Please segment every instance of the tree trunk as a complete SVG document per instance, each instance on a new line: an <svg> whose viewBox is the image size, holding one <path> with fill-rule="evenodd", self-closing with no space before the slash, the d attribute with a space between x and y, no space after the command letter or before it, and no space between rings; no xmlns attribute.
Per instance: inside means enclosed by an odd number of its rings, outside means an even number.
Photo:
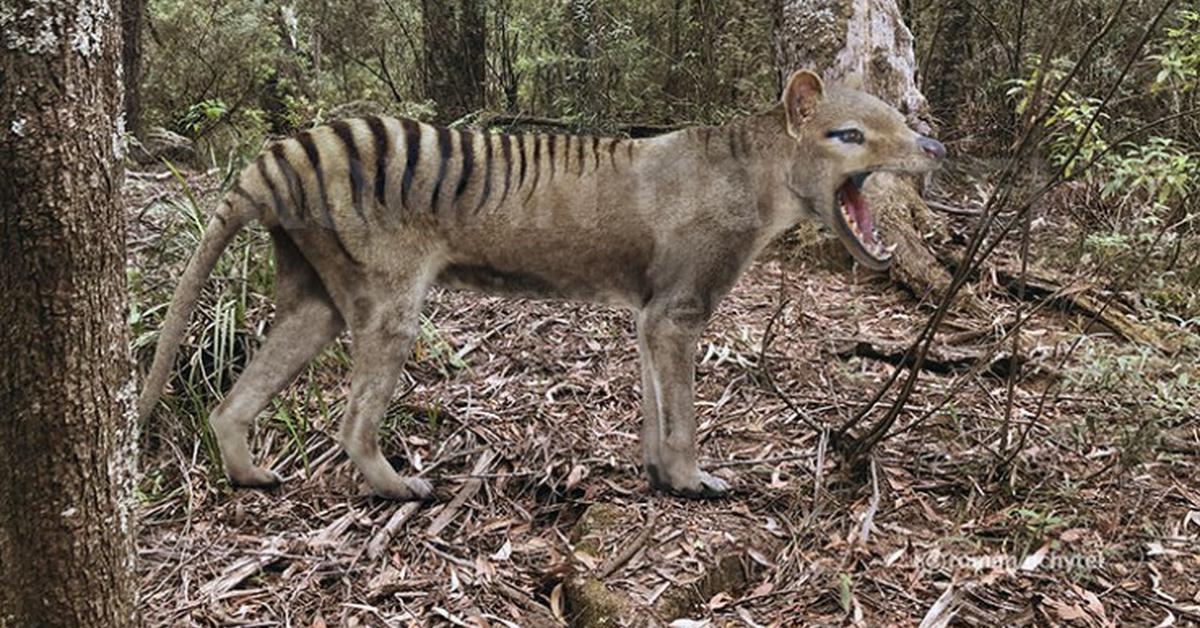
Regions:
<svg viewBox="0 0 1200 628"><path fill-rule="evenodd" d="M117 71L122 53L120 3L104 0L86 3L17 1L13 11L0 11L4 43L0 50L0 289L0 318L5 328L0 343L0 507L0 627L49 626L136 626L132 507L136 440L133 407L136 391L125 321L125 228L119 197L122 178L120 128L122 85Z"/></svg>
<svg viewBox="0 0 1200 628"><path fill-rule="evenodd" d="M964 95L970 92L966 74L963 69L971 59L972 31L971 6L968 0L952 0L943 6L944 15L939 15L937 31L943 35L933 42L935 54L931 56L931 66L925 70L924 83L932 101L934 117L942 124L952 128L956 126L958 112L964 104Z"/></svg>
<svg viewBox="0 0 1200 628"><path fill-rule="evenodd" d="M121 54L122 84L124 103L123 107L126 132L139 138L143 137L140 86L142 71L142 55L141 34L145 4L145 0L121 0L120 6L121 12L122 49Z"/></svg>
<svg viewBox="0 0 1200 628"><path fill-rule="evenodd" d="M896 0L780 0L776 20L776 51L781 80L798 68L813 68L827 81L834 82L849 78L862 84L862 88L895 106L907 117L911 126L922 133L928 133L932 127L928 102L917 87L915 54L912 35L903 22ZM893 258L892 277L921 297L929 293L940 294L949 286L949 273L936 261L925 240L926 234L945 237L911 180L880 172L869 179L864 191L886 241L898 246Z"/></svg>
<svg viewBox="0 0 1200 628"><path fill-rule="evenodd" d="M486 71L486 34L485 11L482 0L421 0L424 43L424 78L426 96L437 103L438 121L446 123L483 108L485 101Z"/></svg>

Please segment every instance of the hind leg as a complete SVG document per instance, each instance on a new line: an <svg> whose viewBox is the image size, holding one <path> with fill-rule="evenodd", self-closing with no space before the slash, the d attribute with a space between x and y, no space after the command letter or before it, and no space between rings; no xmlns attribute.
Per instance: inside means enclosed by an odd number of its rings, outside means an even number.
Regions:
<svg viewBox="0 0 1200 628"><path fill-rule="evenodd" d="M426 499L432 494L432 485L420 478L399 476L380 450L379 428L393 394L405 361L413 349L419 322L419 314L427 282L390 292L396 296L387 303L378 303L362 320L352 323L353 350L354 364L349 402L341 432L341 439L349 456L361 472L374 493L385 498L404 500Z"/></svg>
<svg viewBox="0 0 1200 628"><path fill-rule="evenodd" d="M263 347L255 354L247 368L224 400L210 415L210 424L216 436L227 475L234 485L248 487L268 487L278 484L280 479L276 474L253 463L247 440L249 430L254 420L272 398L291 382L311 359L339 334L345 324L312 270L284 234L273 234L276 243L278 309L275 322Z"/></svg>

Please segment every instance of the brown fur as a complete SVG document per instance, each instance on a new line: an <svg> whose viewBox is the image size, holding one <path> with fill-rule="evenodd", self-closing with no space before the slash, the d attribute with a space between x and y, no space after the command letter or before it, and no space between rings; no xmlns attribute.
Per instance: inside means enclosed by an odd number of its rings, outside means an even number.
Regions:
<svg viewBox="0 0 1200 628"><path fill-rule="evenodd" d="M265 486L279 481L273 473L251 463L246 433L257 415L314 355L346 327L354 336L354 369L341 441L376 494L401 499L426 498L431 488L425 480L398 476L379 450L377 431L406 357L412 349L424 296L433 283L510 295L587 300L628 307L636 312L644 398L643 452L646 471L654 486L689 496L716 496L728 490L725 482L698 469L693 401L694 356L701 328L747 264L773 237L807 215L833 228L864 263L885 264L855 249L854 237L838 226L836 192L851 174L877 170L924 172L937 162L929 141L906 128L900 114L867 94L842 88L825 89L815 74L801 71L791 78L781 106L721 127L690 129L646 140L545 136L510 137L437 128L405 120L375 118L338 122L274 144L243 172L236 188L221 203L179 285L167 316L138 410L146 417L157 402L191 309L220 252L238 230L255 218L271 230L277 258L279 311L268 340L211 419L230 479L238 485ZM853 125L865 134L864 144L851 146L827 136L829 131Z"/></svg>

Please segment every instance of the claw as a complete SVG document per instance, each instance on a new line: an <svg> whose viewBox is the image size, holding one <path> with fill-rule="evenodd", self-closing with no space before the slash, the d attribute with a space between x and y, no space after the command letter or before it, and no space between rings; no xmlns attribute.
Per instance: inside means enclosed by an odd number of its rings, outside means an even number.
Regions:
<svg viewBox="0 0 1200 628"><path fill-rule="evenodd" d="M726 496L731 492L731 487L725 480L702 471L698 471L694 483L688 486L662 486L656 487L677 496L692 499L718 499Z"/></svg>
<svg viewBox="0 0 1200 628"><path fill-rule="evenodd" d="M271 470L259 467L255 467L249 472L239 475L230 474L229 479L232 486L239 488L264 489L272 489L282 484L283 480L279 474Z"/></svg>

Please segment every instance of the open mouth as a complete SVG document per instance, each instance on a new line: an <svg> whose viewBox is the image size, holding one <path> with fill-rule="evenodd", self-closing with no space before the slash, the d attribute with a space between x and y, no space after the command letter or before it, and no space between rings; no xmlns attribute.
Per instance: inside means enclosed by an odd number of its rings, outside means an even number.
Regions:
<svg viewBox="0 0 1200 628"><path fill-rule="evenodd" d="M838 188L836 196L839 211L834 212L838 219L839 234L854 257L865 266L871 269L881 271L889 268L895 245L887 246L880 237L862 189L870 172L853 174Z"/></svg>

